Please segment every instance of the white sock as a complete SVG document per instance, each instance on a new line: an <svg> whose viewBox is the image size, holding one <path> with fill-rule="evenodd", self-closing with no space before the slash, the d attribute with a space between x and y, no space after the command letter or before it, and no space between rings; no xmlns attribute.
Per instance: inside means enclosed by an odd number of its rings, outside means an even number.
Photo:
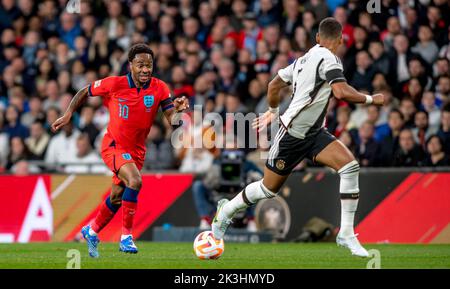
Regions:
<svg viewBox="0 0 450 289"><path fill-rule="evenodd" d="M225 215L226 217L231 219L236 213L248 207L248 206L244 201L242 196L243 192L241 192L223 206L222 211Z"/></svg>
<svg viewBox="0 0 450 289"><path fill-rule="evenodd" d="M89 230L89 235L93 236L97 236L97 234L91 227Z"/></svg>
<svg viewBox="0 0 450 289"><path fill-rule="evenodd" d="M354 234L354 218L358 203L358 199L342 199L341 202L341 224L340 228L339 235L344 237L353 236Z"/></svg>
<svg viewBox="0 0 450 289"><path fill-rule="evenodd" d="M274 197L276 194L270 191L263 185L262 181L258 181L250 184L245 188L245 195L249 202L253 204L262 199ZM243 191L241 192L227 203L223 207L222 211L227 218L231 218L238 212L250 206L244 201Z"/></svg>
<svg viewBox="0 0 450 289"><path fill-rule="evenodd" d="M122 241L130 236L132 237L132 235L121 235L121 241Z"/></svg>

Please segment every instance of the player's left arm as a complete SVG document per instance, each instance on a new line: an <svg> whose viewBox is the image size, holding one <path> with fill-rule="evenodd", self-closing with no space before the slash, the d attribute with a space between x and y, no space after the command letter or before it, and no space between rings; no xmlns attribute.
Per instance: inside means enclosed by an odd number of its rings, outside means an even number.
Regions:
<svg viewBox="0 0 450 289"><path fill-rule="evenodd" d="M160 86L162 93L163 98L160 103L160 106L166 118L170 124L174 127L180 126L181 112L189 108L189 103L188 99L184 96L172 100L169 88L163 81Z"/></svg>
<svg viewBox="0 0 450 289"><path fill-rule="evenodd" d="M166 118L169 122L171 125L176 127L180 125L181 116L181 112L189 108L189 103L188 99L184 96L181 97L176 99L172 101L172 99L168 98L167 98L161 102L162 104L161 106L164 114Z"/></svg>
<svg viewBox="0 0 450 289"><path fill-rule="evenodd" d="M364 103L368 104L372 103L376 105L383 105L384 101L384 97L382 94L368 95L359 92L347 83L347 81L343 73L343 67L341 61L335 56L331 56L326 58L325 57L322 67L322 77L328 82L332 89L333 94L337 99L341 99L348 102L353 103Z"/></svg>

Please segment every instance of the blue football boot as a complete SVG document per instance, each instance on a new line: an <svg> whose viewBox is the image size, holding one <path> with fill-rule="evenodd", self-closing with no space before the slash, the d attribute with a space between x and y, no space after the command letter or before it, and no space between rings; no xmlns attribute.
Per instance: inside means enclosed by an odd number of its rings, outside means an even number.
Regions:
<svg viewBox="0 0 450 289"><path fill-rule="evenodd" d="M81 231L83 237L86 241L88 248L89 256L93 258L98 258L99 256L98 250L97 248L98 244L100 241L96 235L89 235L90 225L86 225L88 226L83 227Z"/></svg>
<svg viewBox="0 0 450 289"><path fill-rule="evenodd" d="M133 239L131 235L120 241L119 251L127 253L135 254L138 253L138 250L136 246L133 241Z"/></svg>

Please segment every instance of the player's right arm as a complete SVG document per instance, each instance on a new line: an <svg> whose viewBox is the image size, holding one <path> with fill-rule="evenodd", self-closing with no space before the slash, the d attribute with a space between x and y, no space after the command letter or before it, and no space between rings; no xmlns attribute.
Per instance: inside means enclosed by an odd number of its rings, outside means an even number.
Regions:
<svg viewBox="0 0 450 289"><path fill-rule="evenodd" d="M62 117L58 118L52 125L52 130L56 132L62 127L69 123L73 114L86 100L90 96L99 96L106 97L110 94L115 78L113 77L108 77L103 79L96 81L84 87L77 92L70 103L68 108Z"/></svg>
<svg viewBox="0 0 450 289"><path fill-rule="evenodd" d="M252 127L255 129L260 130L268 125L278 116L279 112L280 96L279 94L280 90L290 85L292 81L294 65L295 67L295 63L294 63L284 68L279 70L277 75L270 82L268 86L267 99L269 107L269 110L265 112L262 116L256 118L253 122Z"/></svg>
<svg viewBox="0 0 450 289"><path fill-rule="evenodd" d="M85 87L79 90L72 99L65 113L53 123L51 127L54 132L58 131L59 129L69 123L74 112L84 103L88 96L89 92L88 93L89 86L85 86Z"/></svg>

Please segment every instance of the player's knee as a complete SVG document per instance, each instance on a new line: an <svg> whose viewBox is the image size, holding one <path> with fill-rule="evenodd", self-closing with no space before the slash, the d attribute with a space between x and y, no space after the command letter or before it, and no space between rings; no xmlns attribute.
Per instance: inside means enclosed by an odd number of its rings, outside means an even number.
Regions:
<svg viewBox="0 0 450 289"><path fill-rule="evenodd" d="M269 183L265 181L265 179L264 178L261 182L262 188L263 188L267 191L268 191L274 196L278 193L281 188L281 186L284 184L279 184Z"/></svg>
<svg viewBox="0 0 450 289"><path fill-rule="evenodd" d="M142 179L140 175L134 175L130 177L128 181L128 187L134 190L140 191L139 190L141 189L142 185Z"/></svg>
<svg viewBox="0 0 450 289"><path fill-rule="evenodd" d="M354 195L359 193L359 173L360 167L357 161L353 160L348 163L338 170L338 172L340 176L340 193L343 194L354 194Z"/></svg>

